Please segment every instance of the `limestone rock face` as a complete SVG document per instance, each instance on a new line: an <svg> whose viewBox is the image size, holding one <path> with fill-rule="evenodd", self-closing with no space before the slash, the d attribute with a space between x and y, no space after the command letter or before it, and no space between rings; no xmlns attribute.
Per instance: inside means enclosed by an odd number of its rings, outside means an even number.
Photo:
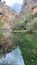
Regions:
<svg viewBox="0 0 37 65"><path fill-rule="evenodd" d="M37 13L37 3L33 5L32 5L29 10L34 14Z"/></svg>
<svg viewBox="0 0 37 65"><path fill-rule="evenodd" d="M5 16L4 20L5 19L5 21L8 21L8 23L12 23L14 25L14 22L13 21L14 21L17 14L18 13L11 9L12 8L1 2L0 2L0 13L2 13L3 16ZM11 22L12 21L12 22Z"/></svg>
<svg viewBox="0 0 37 65"><path fill-rule="evenodd" d="M11 37L11 30L12 32L11 27L14 27L15 24L14 23L15 18L17 14L17 13L8 6L2 2L0 2L0 55L2 52L2 54L10 51L11 47L11 45L9 45L9 41Z"/></svg>
<svg viewBox="0 0 37 65"><path fill-rule="evenodd" d="M16 16L16 21L20 22L18 23L23 23L25 19L25 18L29 12L36 13L37 11L37 0L23 0L22 10L21 11L17 17ZM35 7L34 9L32 8Z"/></svg>
<svg viewBox="0 0 37 65"><path fill-rule="evenodd" d="M23 13L26 12L24 13L31 11L29 10L30 6L31 8L37 5L37 0L24 0L23 2L22 9L22 13Z"/></svg>

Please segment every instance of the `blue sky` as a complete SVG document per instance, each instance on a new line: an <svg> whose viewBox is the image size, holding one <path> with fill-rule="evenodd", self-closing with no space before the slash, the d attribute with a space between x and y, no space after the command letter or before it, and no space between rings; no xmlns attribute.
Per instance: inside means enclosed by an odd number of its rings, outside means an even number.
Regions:
<svg viewBox="0 0 37 65"><path fill-rule="evenodd" d="M21 4L19 3L14 3L12 6L12 7L15 11L19 13L21 10Z"/></svg>
<svg viewBox="0 0 37 65"><path fill-rule="evenodd" d="M23 4L23 0L4 0L6 2L6 4L13 8L12 8L18 12L21 10L21 6ZM2 0L3 1L3 0Z"/></svg>

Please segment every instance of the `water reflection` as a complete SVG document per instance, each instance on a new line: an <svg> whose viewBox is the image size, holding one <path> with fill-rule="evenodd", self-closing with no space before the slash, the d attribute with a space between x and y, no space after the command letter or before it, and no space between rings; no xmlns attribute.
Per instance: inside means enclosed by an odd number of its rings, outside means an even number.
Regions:
<svg viewBox="0 0 37 65"><path fill-rule="evenodd" d="M23 58L21 54L20 48L18 47L10 53L5 55L7 56L4 58L3 56L0 60L0 65L25 65L24 62Z"/></svg>

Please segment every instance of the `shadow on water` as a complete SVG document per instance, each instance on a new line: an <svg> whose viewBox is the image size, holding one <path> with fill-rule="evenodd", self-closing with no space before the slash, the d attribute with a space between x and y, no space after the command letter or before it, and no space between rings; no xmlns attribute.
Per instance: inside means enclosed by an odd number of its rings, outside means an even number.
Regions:
<svg viewBox="0 0 37 65"><path fill-rule="evenodd" d="M0 65L25 65L24 62L23 58L21 54L21 51L19 47L18 47L10 53L5 55L7 56L5 57L0 58Z"/></svg>

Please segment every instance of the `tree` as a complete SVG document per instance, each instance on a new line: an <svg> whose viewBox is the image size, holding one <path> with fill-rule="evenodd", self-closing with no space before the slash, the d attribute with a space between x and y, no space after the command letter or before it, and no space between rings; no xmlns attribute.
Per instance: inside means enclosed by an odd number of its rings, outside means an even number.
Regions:
<svg viewBox="0 0 37 65"><path fill-rule="evenodd" d="M31 21L33 22L28 23L30 22L27 23L26 28L29 32L32 32L33 30L37 30L37 17L36 17Z"/></svg>

